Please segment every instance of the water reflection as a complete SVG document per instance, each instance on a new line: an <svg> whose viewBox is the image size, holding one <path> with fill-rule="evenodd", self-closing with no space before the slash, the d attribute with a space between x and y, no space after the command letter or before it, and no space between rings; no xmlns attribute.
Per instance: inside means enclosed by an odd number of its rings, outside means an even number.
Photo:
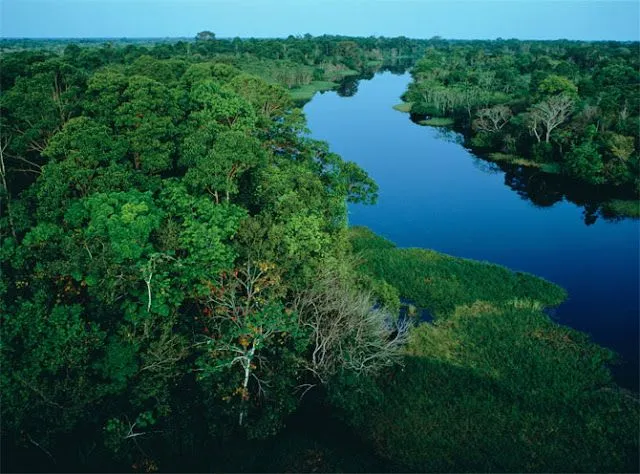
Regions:
<svg viewBox="0 0 640 474"><path fill-rule="evenodd" d="M505 173L504 180L505 185L517 193L522 198L530 201L537 206L542 207L549 207L563 200L564 196L559 188L560 184L554 181L554 177L545 174L534 168L521 167L521 166L498 165L501 170Z"/></svg>
<svg viewBox="0 0 640 474"><path fill-rule="evenodd" d="M350 97L354 96L357 92L359 83L362 78L358 76L349 76L341 81L339 86L336 90L337 94L341 97Z"/></svg>
<svg viewBox="0 0 640 474"><path fill-rule="evenodd" d="M621 195L614 189L585 185L569 179L561 175L542 172L537 168L503 164L496 164L505 174L504 183L521 197L540 207L549 207L564 200L580 206L583 210L582 214L584 223L588 226L593 224L600 218L613 222L623 220L627 218L615 214L607 208L606 203L612 199L624 199L630 197Z"/></svg>
<svg viewBox="0 0 640 474"><path fill-rule="evenodd" d="M386 63L369 66L362 74L355 76L345 76L340 82L336 91L339 97L353 97L358 91L358 87L361 80L372 80L377 73L389 72L394 75L400 76L406 74L409 69L414 65L414 59L402 58L400 59L391 60Z"/></svg>
<svg viewBox="0 0 640 474"><path fill-rule="evenodd" d="M500 174L504 171L499 167L497 163L485 160L473 155L471 158L474 167L479 170L485 173L490 174Z"/></svg>

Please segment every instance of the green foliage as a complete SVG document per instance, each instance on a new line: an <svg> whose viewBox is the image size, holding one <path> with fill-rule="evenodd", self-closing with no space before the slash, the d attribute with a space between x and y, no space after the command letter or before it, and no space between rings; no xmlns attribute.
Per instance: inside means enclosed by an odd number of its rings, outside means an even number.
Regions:
<svg viewBox="0 0 640 474"><path fill-rule="evenodd" d="M55 135L49 143L43 154L55 161L72 160L76 167L94 169L112 162L121 161L127 149L126 142L113 136L109 128L96 122L88 117L78 117L69 120L61 131Z"/></svg>
<svg viewBox="0 0 640 474"><path fill-rule="evenodd" d="M566 94L577 99L578 95L578 88L572 81L565 77L553 74L541 81L537 88L538 100L559 94Z"/></svg>
<svg viewBox="0 0 640 474"><path fill-rule="evenodd" d="M636 200L612 200L604 204L605 210L610 212L615 215L633 217L640 218L640 201Z"/></svg>
<svg viewBox="0 0 640 474"><path fill-rule="evenodd" d="M37 293L32 301L22 300L13 305L14 311L3 316L2 335L2 365L5 369L0 377L0 382L3 395L2 411L4 427L9 430L25 430L48 444L53 433L71 429L79 420L92 415L89 410L107 392L114 381L100 376L91 365L91 361L99 352L104 343L104 334L97 325L89 323L80 305L55 304L48 308L43 304L47 298L41 293Z"/></svg>
<svg viewBox="0 0 640 474"><path fill-rule="evenodd" d="M448 127L454 125L454 120L449 118L435 117L428 119L419 121L420 125L432 126L437 127Z"/></svg>
<svg viewBox="0 0 640 474"><path fill-rule="evenodd" d="M196 41L211 41L215 40L215 33L214 33L210 31L200 31L196 36Z"/></svg>
<svg viewBox="0 0 640 474"><path fill-rule="evenodd" d="M533 161L537 163L547 163L551 161L553 154L553 147L550 143L544 142L535 143L532 147L531 156Z"/></svg>
<svg viewBox="0 0 640 474"><path fill-rule="evenodd" d="M347 203L375 203L378 187L363 170L307 136L303 114L292 102L334 87L344 78L426 53L414 70L415 81L405 95L413 111L453 121L456 128L468 129L478 110L507 110L515 116L497 124L484 146L529 158L541 147L540 168L561 166L580 179L626 186L637 176L637 75L633 56L598 44L599 55L587 58L573 45L526 43L518 54L501 54L494 44L396 38L292 37L285 39L216 39L212 32L201 32L194 43L128 40L121 44L34 42L50 51L6 51L31 46L28 40L6 40L0 60L3 198L12 208L0 217L0 337L3 443L31 457L68 458L71 470L123 469L146 470L181 470L185 460L202 459L226 438L214 458L231 445L244 458L259 459L249 449L282 428L307 388L325 381L331 399L384 456L416 470L549 470L632 469L634 448L632 424L638 408L612 386L604 365L612 355L590 344L584 336L552 324L540 311L565 299L565 291L546 281L499 267L416 249L401 249L363 229L346 230ZM538 146L534 129L526 112L535 96L572 95L572 113ZM375 378L364 375L397 360L400 306L412 303L435 313L438 322L414 329L403 369L397 365ZM308 314L324 315L332 361L327 381L309 369L319 341ZM318 310L310 313L301 300L310 294ZM286 466L332 466L315 460ZM364 260L357 272L352 264L354 251ZM333 324L346 315L351 318L347 327ZM340 93L354 92L353 80ZM499 48L521 48L510 41Z"/></svg>
<svg viewBox="0 0 640 474"><path fill-rule="evenodd" d="M591 141L587 141L575 147L565 156L563 165L566 173L571 176L592 184L602 184L605 182L603 161L596 145Z"/></svg>
<svg viewBox="0 0 640 474"><path fill-rule="evenodd" d="M424 472L512 472L516 470L523 472L624 472L633 469L637 462L637 429L632 419L638 417L637 404L626 394L603 388L593 388L579 397L571 399L537 398L537 392L547 393L544 386L532 385L526 380L515 395L501 381L471 368L434 357L407 357L402 371L391 372L378 382L379 402L367 394L354 406L344 408L355 417L352 422L366 438L372 441L384 456L404 463L403 471ZM523 397L520 390L531 387L530 395ZM505 362L514 363L507 350ZM535 367L538 358L528 364ZM562 356L554 356L555 363Z"/></svg>
<svg viewBox="0 0 640 474"><path fill-rule="evenodd" d="M289 389L294 385L299 368L298 354L306 347L307 337L295 313L278 302L280 279L273 264L262 262L255 266L250 261L244 267L235 270L229 275L223 273L221 277L210 285L210 293L206 309L203 313L204 337L196 364L199 381L206 391L213 383L216 395L210 398L210 403L216 408L208 412L216 424L236 425L251 437L263 437L275 434L281 425L283 416L289 414L296 405L294 396Z"/></svg>
<svg viewBox="0 0 640 474"><path fill-rule="evenodd" d="M263 437L275 434L299 402L298 386L307 381L302 369L310 336L290 307L297 292L312 285L314 273L322 260L340 251L347 202L373 202L377 186L360 168L329 152L327 146L306 138L304 116L294 107L286 87L308 83L307 73L316 69L339 76L347 71L345 64L304 65L285 59L237 61L211 56L224 42L207 34L193 45L171 46L88 49L69 47L59 59L40 55L14 62L4 57L2 111L3 155L2 196L11 198L11 219L2 218L2 353L3 427L12 443L39 447L53 459L64 450L64 439L86 439L87 452L101 451L103 457L147 469L157 466L153 458L188 439L205 443L228 436ZM339 52L345 60L358 61L359 49L344 43ZM398 298L388 286L378 283L378 292L390 307ZM246 73L254 66L281 86Z"/></svg>
<svg viewBox="0 0 640 474"><path fill-rule="evenodd" d="M221 126L236 130L250 130L255 126L256 120L255 111L248 102L227 88L211 80L207 80L194 85L189 96L195 110L191 116L195 119L208 124Z"/></svg>
<svg viewBox="0 0 640 474"><path fill-rule="evenodd" d="M83 85L84 78L81 71L57 58L35 64L31 67L31 75L17 77L14 86L3 92L0 104L11 126L12 138L9 142L9 153L24 158L37 158L37 154L43 151L50 139L76 111L80 87Z"/></svg>
<svg viewBox="0 0 640 474"><path fill-rule="evenodd" d="M610 197L637 194L633 157L637 155L637 140L632 140L630 135L636 135L637 116L640 105L638 59L620 55L616 44L598 45L570 44L563 42L463 42L436 44L427 50L423 58L416 63L412 72L413 78L402 99L411 103L411 113L428 117L425 124L450 126L464 134L466 143L478 151L516 155L555 172L560 168L573 180L592 185L609 185ZM502 117L496 114L498 110L511 111ZM591 55L588 61L583 58L587 49Z"/></svg>
<svg viewBox="0 0 640 474"><path fill-rule="evenodd" d="M417 305L428 310L438 317L444 317L458 305L471 304L477 300L499 301L505 303L514 298L523 298L540 301L544 306L556 306L566 298L566 292L559 287L542 279L525 273L513 272L503 267L496 265L457 258L424 249L400 249L364 228L353 228L352 233L352 240L354 251L359 253L364 259L362 270L384 280L398 289L402 298L412 301Z"/></svg>
<svg viewBox="0 0 640 474"><path fill-rule="evenodd" d="M86 99L83 105L88 115L94 117L103 122L110 125L114 122L113 112L122 102L123 98L123 94L127 86L127 78L121 71L116 68L110 68L97 72L88 79L85 95Z"/></svg>
<svg viewBox="0 0 640 474"><path fill-rule="evenodd" d="M254 109L265 122L265 126L270 121L284 116L286 111L291 108L291 102L285 89L276 85L268 84L257 77L245 74L240 74L231 80L231 85L236 92L251 103Z"/></svg>
<svg viewBox="0 0 640 474"><path fill-rule="evenodd" d="M160 83L146 77L138 76L132 76L128 81L128 85L121 95L122 101L115 113L115 122L116 128L129 142L134 168L150 174L160 173L171 168L174 149L173 137L176 132L175 125L179 117L179 111L168 89Z"/></svg>
<svg viewBox="0 0 640 474"><path fill-rule="evenodd" d="M292 99L296 101L305 102L311 100L316 93L334 89L339 85L335 82L327 81L316 80L309 83L295 88L290 91L290 95Z"/></svg>
<svg viewBox="0 0 640 474"><path fill-rule="evenodd" d="M129 74L135 76L144 76L166 85L173 84L181 77L184 72L187 64L181 60L176 60L162 61L154 58L148 55L144 55L139 57L133 62L129 68Z"/></svg>
<svg viewBox="0 0 640 474"><path fill-rule="evenodd" d="M560 165L557 163L540 162L527 159L518 156L502 153L489 153L487 158L492 161L509 163L527 167L539 168L541 170L547 173L554 174L560 174ZM545 145L543 142L538 145Z"/></svg>
<svg viewBox="0 0 640 474"><path fill-rule="evenodd" d="M128 261L136 261L151 250L149 242L149 235L160 226L162 215L154 205L150 194L131 191L105 194L96 193L72 206L65 215L65 219L73 226L83 228L83 238L93 244L108 248L110 253L109 259L118 264Z"/></svg>
<svg viewBox="0 0 640 474"><path fill-rule="evenodd" d="M201 132L188 137L185 141L182 163L189 165L189 169L186 174L184 179L188 186L197 191L210 193L219 201L221 195L225 195L227 200L238 193L238 181L246 171L259 165L264 157L259 141L239 131L228 131L217 134L211 149L206 149L207 141Z"/></svg>

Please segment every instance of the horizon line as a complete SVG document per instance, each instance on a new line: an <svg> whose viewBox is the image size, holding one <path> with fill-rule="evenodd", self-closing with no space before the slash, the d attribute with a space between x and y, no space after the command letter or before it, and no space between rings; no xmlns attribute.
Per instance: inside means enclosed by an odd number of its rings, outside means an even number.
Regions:
<svg viewBox="0 0 640 474"><path fill-rule="evenodd" d="M511 40L522 41L561 41L594 42L640 43L640 39L572 39L564 37L540 39L541 38L518 38L514 37L506 38L500 36L493 38L463 38L443 37L436 35L429 37L418 37L402 35L395 36L375 35L370 35L366 36L335 33L324 33L321 35L310 35L314 38L319 38L323 36L338 36L354 38L377 38L390 39L403 37L408 39L425 41L437 39L447 41L507 41ZM171 39L196 41L195 36L45 36L0 36L0 41L9 40L30 40L34 41L41 40L123 40L163 39L166 40ZM215 38L221 40L246 39L286 39L290 36L297 38L303 38L304 35L299 34L297 35L275 36L249 36L217 37Z"/></svg>

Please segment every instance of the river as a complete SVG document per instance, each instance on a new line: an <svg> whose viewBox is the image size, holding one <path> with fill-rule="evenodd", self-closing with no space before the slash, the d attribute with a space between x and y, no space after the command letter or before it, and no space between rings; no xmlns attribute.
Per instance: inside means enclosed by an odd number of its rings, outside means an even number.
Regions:
<svg viewBox="0 0 640 474"><path fill-rule="evenodd" d="M379 199L375 206L351 205L349 212L350 225L365 225L403 247L429 248L456 256L488 261L541 276L562 286L569 292L569 299L551 314L555 321L590 334L594 341L617 352L622 361L612 369L617 381L624 387L638 391L639 367L639 248L640 222L629 219L616 221L606 220L569 201L557 192L541 196L532 191L532 183L541 181L528 171L516 168L507 171L475 156L461 145L454 132L413 124L408 115L392 109L410 81L410 75L384 72L375 75L373 79L350 84L347 97L334 91L316 95L304 108L312 137L329 142L331 150L363 167L379 185Z"/></svg>

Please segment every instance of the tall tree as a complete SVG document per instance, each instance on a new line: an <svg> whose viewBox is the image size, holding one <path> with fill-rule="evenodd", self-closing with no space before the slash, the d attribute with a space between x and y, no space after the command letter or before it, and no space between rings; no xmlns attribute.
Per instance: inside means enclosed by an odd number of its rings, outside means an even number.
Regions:
<svg viewBox="0 0 640 474"><path fill-rule="evenodd" d="M573 99L567 95L560 94L553 96L548 99L534 105L529 112L529 127L531 131L536 137L539 143L541 139L540 127L544 132L545 143L549 143L551 134L554 130L565 122L569 117L573 109L574 103Z"/></svg>

